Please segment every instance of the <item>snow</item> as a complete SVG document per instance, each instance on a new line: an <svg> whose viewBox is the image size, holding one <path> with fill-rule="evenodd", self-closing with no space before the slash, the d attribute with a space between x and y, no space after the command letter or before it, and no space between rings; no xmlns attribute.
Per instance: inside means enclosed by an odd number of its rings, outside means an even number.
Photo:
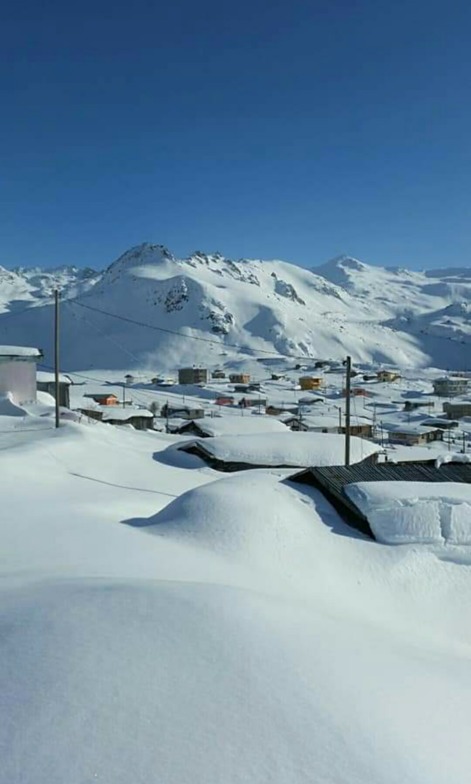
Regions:
<svg viewBox="0 0 471 784"><path fill-rule="evenodd" d="M337 465L343 464L345 453L345 439L344 435L303 432L284 432L282 433L273 433L246 435L223 436L196 442L216 459L226 462L237 462L263 466L288 466L299 467ZM352 463L358 462L379 451L379 447L371 442L352 436L350 446Z"/></svg>
<svg viewBox="0 0 471 784"><path fill-rule="evenodd" d="M446 543L460 545L471 545L471 487L465 483L397 482L379 481L354 483L347 486L344 491L366 517L378 541L392 544L413 543Z"/></svg>
<svg viewBox="0 0 471 784"><path fill-rule="evenodd" d="M18 346L0 345L0 358L5 357L14 357L33 358L40 357L41 353L39 349L23 346Z"/></svg>
<svg viewBox="0 0 471 784"><path fill-rule="evenodd" d="M233 416L207 417L196 421L199 427L209 436L240 435L245 435L267 433L286 433L286 427L276 418L268 416L249 415L241 416Z"/></svg>
<svg viewBox="0 0 471 784"><path fill-rule="evenodd" d="M1 567L1 617L2 703L4 720L0 726L1 781L10 784L81 784L86 781L186 784L326 782L333 784L397 784L439 784L466 779L469 768L469 691L471 679L467 658L471 637L471 559L461 547L439 549L385 548L350 531L319 492L286 484L281 471L250 471L223 478L206 467L187 469L167 466L159 457L175 437L93 424L67 423L56 432L49 419L36 415L33 405L19 431L14 417L0 417Z"/></svg>
<svg viewBox="0 0 471 784"><path fill-rule="evenodd" d="M123 407L116 405L112 406L98 406L93 410L100 410L102 413L102 421L105 422L109 420L126 421L135 417L153 418L154 416L152 412L143 408L138 408L129 406Z"/></svg>
<svg viewBox="0 0 471 784"><path fill-rule="evenodd" d="M392 384L368 383L370 399L351 399L353 421L375 420L379 435L390 426L417 426L432 415L429 409L402 412L406 400L428 401L440 412L443 401L432 395L432 381L448 368L466 367L471 320L469 309L459 303L471 293L470 271L426 273L376 268L344 257L312 272L278 261L232 261L214 253L178 259L161 246L147 244L133 249L103 272L0 270L0 336L3 343L45 346L44 370L52 370L52 287L63 281L61 372L70 372L72 407L83 405L85 393L114 392L121 399L125 375L133 373L125 395L141 416L152 403L202 407L214 436L198 442L232 460L259 461L272 467L224 475L178 449L195 438L104 424L61 409L61 428L54 429L54 401L42 392L35 403L16 408L7 394L0 399L0 688L3 721L0 725L0 784L82 784L86 782L192 784L282 784L324 782L331 784L442 784L469 779L471 600L469 485L398 483L352 490L392 547L370 540L348 527L318 490L286 480L302 465L343 464L344 436L290 432L274 418L215 404L216 396L230 394L226 379L202 387L159 389L152 381L194 363L231 372L249 372L271 404L296 408L306 393L296 389L301 373L314 373L314 358L327 358L339 371L326 374L325 401L302 413L324 424L345 414L343 357L350 351L361 374L375 372L384 364L401 365L401 380ZM468 459L470 425L462 419L459 432L430 447L387 447L389 458ZM164 329L215 341L207 343L117 320L81 306L86 304ZM353 438L352 461L360 460L380 446ZM131 408L109 407L110 417ZM284 378L270 381L272 370Z"/></svg>
<svg viewBox="0 0 471 784"><path fill-rule="evenodd" d="M258 356L277 360L287 355L298 361L321 357L338 362L350 353L355 362L381 364L392 363L401 367L432 367L466 369L466 349L471 339L471 310L465 306L471 293L471 275L463 273L458 281L447 276L430 278L426 273L386 269L343 257L310 271L281 261L232 260L216 254L196 254L181 260L161 246L146 243L131 249L100 274L65 267L60 271L0 270L0 338L4 343L35 339L44 349L46 365L52 366L52 290L59 279L64 300L61 323L61 354L66 363L63 370L118 369L134 373L143 368L153 377L169 373L174 376L179 367L202 363L213 367L223 355L238 363L244 356L250 366ZM126 323L98 311L102 310L131 320ZM188 340L187 335L205 340Z"/></svg>
<svg viewBox="0 0 471 784"><path fill-rule="evenodd" d="M38 382L47 383L53 383L55 380L55 375L53 372L41 371L38 370L36 374ZM65 384L71 384L72 382L69 376L65 375L66 374L59 373L59 382Z"/></svg>

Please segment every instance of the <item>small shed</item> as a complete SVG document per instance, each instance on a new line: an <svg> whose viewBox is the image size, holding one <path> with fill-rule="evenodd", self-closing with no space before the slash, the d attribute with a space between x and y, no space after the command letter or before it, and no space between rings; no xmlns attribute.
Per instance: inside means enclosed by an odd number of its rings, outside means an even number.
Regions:
<svg viewBox="0 0 471 784"><path fill-rule="evenodd" d="M10 393L12 402L18 405L35 402L37 389L36 370L37 363L43 355L41 349L21 346L10 346L0 346L0 395Z"/></svg>
<svg viewBox="0 0 471 784"><path fill-rule="evenodd" d="M222 370L217 369L213 371L212 371L211 375L212 379L225 379L226 375L224 371Z"/></svg>

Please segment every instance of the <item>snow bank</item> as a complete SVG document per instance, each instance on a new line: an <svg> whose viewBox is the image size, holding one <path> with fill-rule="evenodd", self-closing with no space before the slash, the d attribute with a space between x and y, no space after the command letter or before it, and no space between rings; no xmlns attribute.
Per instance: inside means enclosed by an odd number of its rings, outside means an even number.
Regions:
<svg viewBox="0 0 471 784"><path fill-rule="evenodd" d="M315 538L313 534L313 510L308 505L299 503L299 494L293 487L279 482L279 478L266 471L251 471L224 478L190 490L182 495L149 520L145 531L161 536L167 536L207 548L218 554L235 556L245 564L250 563L260 569L271 569L291 571L294 563L310 557L315 558Z"/></svg>
<svg viewBox="0 0 471 784"><path fill-rule="evenodd" d="M26 410L14 402L11 392L6 392L8 393L0 394L0 416L6 416L23 417L27 415Z"/></svg>
<svg viewBox="0 0 471 784"><path fill-rule="evenodd" d="M305 432L281 432L279 433L255 434L250 436L238 435L208 439L196 442L215 459L226 462L245 463L257 466L275 467L279 466L300 467L339 465L343 464L345 453L345 439L343 435ZM371 442L354 437L351 440L351 462L356 463L379 451L379 447Z"/></svg>
<svg viewBox="0 0 471 784"><path fill-rule="evenodd" d="M354 483L347 486L344 491L366 517L377 540L384 543L398 544L407 543L444 543L466 545L471 544L471 486L464 483L395 482L380 481Z"/></svg>

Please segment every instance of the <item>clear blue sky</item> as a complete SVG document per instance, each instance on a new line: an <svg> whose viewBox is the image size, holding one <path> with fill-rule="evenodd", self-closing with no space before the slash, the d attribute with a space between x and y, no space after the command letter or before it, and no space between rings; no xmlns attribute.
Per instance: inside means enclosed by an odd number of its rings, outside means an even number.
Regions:
<svg viewBox="0 0 471 784"><path fill-rule="evenodd" d="M0 157L0 265L72 263L104 267L130 246L147 240L165 244L179 256L196 249L217 250L231 257L282 258L310 267L344 251L370 263L422 267L469 264L471 228L471 3L467 0L365 0L172 0L96 1L19 0L2 6L0 22Z"/></svg>

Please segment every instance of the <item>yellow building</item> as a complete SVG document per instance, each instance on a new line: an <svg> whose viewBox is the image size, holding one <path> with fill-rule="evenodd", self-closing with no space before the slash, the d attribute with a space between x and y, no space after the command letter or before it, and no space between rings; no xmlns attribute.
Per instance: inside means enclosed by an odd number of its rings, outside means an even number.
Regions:
<svg viewBox="0 0 471 784"><path fill-rule="evenodd" d="M304 376L299 378L299 383L301 390L305 390L307 391L312 390L316 390L322 387L324 381L322 377Z"/></svg>

